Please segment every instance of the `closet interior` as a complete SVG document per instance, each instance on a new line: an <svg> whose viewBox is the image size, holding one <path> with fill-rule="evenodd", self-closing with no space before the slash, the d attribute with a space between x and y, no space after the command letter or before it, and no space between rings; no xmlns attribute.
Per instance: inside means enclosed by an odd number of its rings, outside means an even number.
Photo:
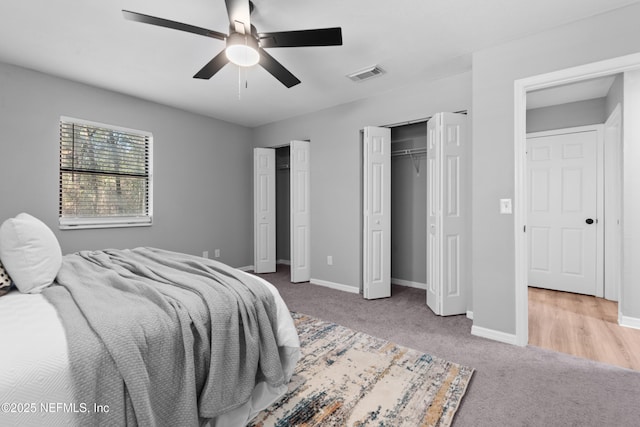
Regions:
<svg viewBox="0 0 640 427"><path fill-rule="evenodd" d="M426 201L427 193L427 121L401 125L391 127L391 283L396 284L426 289L426 243L427 221Z"/></svg>
<svg viewBox="0 0 640 427"><path fill-rule="evenodd" d="M275 148L275 161L276 169L275 173L276 205L276 263L290 265L291 256L290 237L290 145Z"/></svg>

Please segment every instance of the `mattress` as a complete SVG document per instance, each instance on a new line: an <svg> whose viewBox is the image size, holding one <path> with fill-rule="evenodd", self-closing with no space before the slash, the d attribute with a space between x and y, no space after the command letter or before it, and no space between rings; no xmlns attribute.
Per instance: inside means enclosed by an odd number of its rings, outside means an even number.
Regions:
<svg viewBox="0 0 640 427"><path fill-rule="evenodd" d="M96 409L87 408L84 403L74 402L72 377L69 365L65 332L53 306L41 294L24 294L13 291L0 298L0 326L2 330L0 357L0 425L43 426L75 426L75 412ZM258 383L253 391L251 400L244 405L220 417L209 424L213 427L242 426L256 414L279 398L286 390L286 385L275 389L264 383ZM262 279L258 278L273 293L277 306L277 325L276 338L278 346L285 347L292 353L286 356L293 364L286 369L292 372L299 355L299 340L294 324L287 307L274 286Z"/></svg>

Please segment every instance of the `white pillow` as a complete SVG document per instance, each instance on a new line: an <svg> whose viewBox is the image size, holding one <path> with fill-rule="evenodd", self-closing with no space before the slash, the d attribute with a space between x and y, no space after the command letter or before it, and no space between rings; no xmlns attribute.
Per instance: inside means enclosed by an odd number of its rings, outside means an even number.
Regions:
<svg viewBox="0 0 640 427"><path fill-rule="evenodd" d="M62 256L60 245L52 231L43 222L28 214L22 213L13 218L6 219L0 228L0 259L19 291L25 293L38 293L53 282L61 266Z"/></svg>

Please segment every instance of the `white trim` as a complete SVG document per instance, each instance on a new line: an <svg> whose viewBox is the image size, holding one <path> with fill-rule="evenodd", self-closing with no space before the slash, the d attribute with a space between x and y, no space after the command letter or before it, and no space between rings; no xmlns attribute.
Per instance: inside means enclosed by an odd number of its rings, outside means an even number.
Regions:
<svg viewBox="0 0 640 427"><path fill-rule="evenodd" d="M151 226L153 222L151 215L147 217L91 217L83 218L75 217L71 218L67 217L63 217L59 218L59 229L64 230L98 228L113 228L130 227Z"/></svg>
<svg viewBox="0 0 640 427"><path fill-rule="evenodd" d="M276 264L289 265L289 266L291 265L291 261L290 260L278 259L276 260Z"/></svg>
<svg viewBox="0 0 640 427"><path fill-rule="evenodd" d="M622 226L621 222L622 214L622 180L622 163L623 159L622 146L622 104L618 102L604 124L604 181L607 189L603 194L605 210L604 215L604 227L607 231L604 237L604 299L619 301L622 266ZM618 310L619 314L621 308L619 304ZM613 191L607 190L613 187Z"/></svg>
<svg viewBox="0 0 640 427"><path fill-rule="evenodd" d="M472 335L497 341L502 342L508 344L518 345L517 339L516 335L477 326L473 325L471 329L471 333Z"/></svg>
<svg viewBox="0 0 640 427"><path fill-rule="evenodd" d="M629 328L640 329L640 318L631 317L627 316L619 315L619 319L618 322L620 326L628 327Z"/></svg>
<svg viewBox="0 0 640 427"><path fill-rule="evenodd" d="M152 226L153 222L153 192L154 188L153 163L153 154L154 138L152 132L82 119L65 116L60 116L59 124L62 129L63 122L67 124L76 124L86 126L96 127L113 131L141 136L146 138L148 143L148 149L146 159L148 163L148 173L147 180L148 184L147 197L147 211L145 216L129 216L119 217L115 216L101 217L86 217L60 216L60 206L58 206L58 228L62 230L89 229L136 227ZM62 197L62 184L58 183L58 196ZM62 135L59 135L59 149L62 144ZM61 166L59 162L59 171Z"/></svg>
<svg viewBox="0 0 640 427"><path fill-rule="evenodd" d="M249 266L236 267L237 270L240 270L246 272L255 270L254 269L254 265L247 265Z"/></svg>
<svg viewBox="0 0 640 427"><path fill-rule="evenodd" d="M392 276L391 280L391 284L399 285L402 286L409 287L426 290L428 288L427 287L426 283L417 282L394 278Z"/></svg>
<svg viewBox="0 0 640 427"><path fill-rule="evenodd" d="M526 190L525 186L526 160L526 93L530 91L614 74L640 68L640 52L624 56L521 79L514 81L514 231L515 301L515 344L525 346L528 342L528 306L527 283L527 238L523 231L526 223Z"/></svg>
<svg viewBox="0 0 640 427"><path fill-rule="evenodd" d="M473 311L467 310L466 315L466 317L472 320L473 320Z"/></svg>
<svg viewBox="0 0 640 427"><path fill-rule="evenodd" d="M342 284L326 281L318 279L311 278L310 283L346 292L359 294L360 292L359 288Z"/></svg>

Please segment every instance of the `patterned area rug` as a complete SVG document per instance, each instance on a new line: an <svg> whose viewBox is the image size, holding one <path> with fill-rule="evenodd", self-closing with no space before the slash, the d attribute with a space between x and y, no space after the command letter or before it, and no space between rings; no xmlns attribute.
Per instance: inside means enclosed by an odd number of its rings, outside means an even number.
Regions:
<svg viewBox="0 0 640 427"><path fill-rule="evenodd" d="M286 395L266 410L257 415L249 426L259 427L274 426L282 427L297 426L449 426L465 392L474 369L453 363L340 326L301 314L292 313L300 337L302 354Z"/></svg>

